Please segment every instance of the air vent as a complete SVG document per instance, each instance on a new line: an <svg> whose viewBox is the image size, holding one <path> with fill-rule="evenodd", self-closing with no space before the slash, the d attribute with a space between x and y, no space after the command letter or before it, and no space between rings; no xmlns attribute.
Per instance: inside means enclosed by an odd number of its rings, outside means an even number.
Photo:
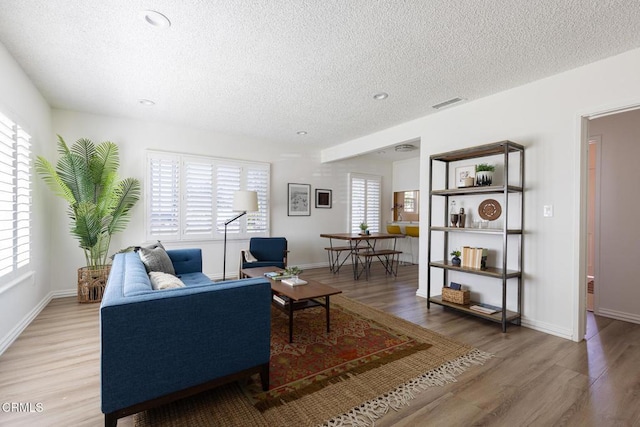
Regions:
<svg viewBox="0 0 640 427"><path fill-rule="evenodd" d="M465 100L464 98L456 97L454 98L453 98L438 104L432 106L432 108L437 109L441 109L447 107L451 105Z"/></svg>

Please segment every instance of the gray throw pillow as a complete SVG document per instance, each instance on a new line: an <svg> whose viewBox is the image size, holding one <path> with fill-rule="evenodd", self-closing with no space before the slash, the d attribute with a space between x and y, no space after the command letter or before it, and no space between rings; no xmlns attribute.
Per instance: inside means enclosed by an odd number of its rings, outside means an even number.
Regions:
<svg viewBox="0 0 640 427"><path fill-rule="evenodd" d="M163 245L158 241L157 243L146 247L140 247L137 251L148 273L151 272L162 272L175 275L175 270L171 261Z"/></svg>

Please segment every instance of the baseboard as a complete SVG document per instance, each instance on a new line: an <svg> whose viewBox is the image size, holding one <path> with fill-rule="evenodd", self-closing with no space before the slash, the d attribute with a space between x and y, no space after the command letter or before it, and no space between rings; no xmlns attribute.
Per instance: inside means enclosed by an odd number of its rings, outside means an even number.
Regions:
<svg viewBox="0 0 640 427"><path fill-rule="evenodd" d="M599 308L596 314L602 316L614 319L633 323L640 324L640 315L632 313L628 313L609 309Z"/></svg>
<svg viewBox="0 0 640 427"><path fill-rule="evenodd" d="M64 290L54 291L51 293L52 297L52 299L61 298L72 297L76 297L77 295L77 289L75 288L71 288L73 289L68 289Z"/></svg>
<svg viewBox="0 0 640 427"><path fill-rule="evenodd" d="M569 340L573 340L573 331L569 329L560 327L543 322L537 321L531 319L523 318L521 321L521 325L528 328Z"/></svg>
<svg viewBox="0 0 640 427"><path fill-rule="evenodd" d="M8 335L4 337L0 342L0 354L1 356L29 325L40 313L53 298L53 293L49 293L10 331Z"/></svg>

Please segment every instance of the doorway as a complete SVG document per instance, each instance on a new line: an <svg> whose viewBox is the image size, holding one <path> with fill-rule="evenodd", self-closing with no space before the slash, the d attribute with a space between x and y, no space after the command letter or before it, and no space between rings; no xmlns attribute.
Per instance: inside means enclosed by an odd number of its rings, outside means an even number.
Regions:
<svg viewBox="0 0 640 427"><path fill-rule="evenodd" d="M628 110L589 118L588 125L588 164L585 176L587 180L586 227L586 264L584 280L586 297L585 308L594 310L594 314L640 324L640 307L636 304L640 297L640 291L636 285L640 267L634 260L634 254L640 253L640 227L636 226L637 212L640 212L640 200L636 197L638 177L637 160L640 156L640 109Z"/></svg>

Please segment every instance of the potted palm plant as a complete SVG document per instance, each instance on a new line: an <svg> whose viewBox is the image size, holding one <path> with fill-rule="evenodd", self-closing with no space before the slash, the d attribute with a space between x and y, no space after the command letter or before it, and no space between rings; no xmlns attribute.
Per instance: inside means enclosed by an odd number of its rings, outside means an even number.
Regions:
<svg viewBox="0 0 640 427"><path fill-rule="evenodd" d="M55 166L41 156L37 157L35 164L36 171L55 194L66 200L69 205L70 231L72 236L78 240L86 258L86 266L78 269L78 302L100 302L111 266L107 264L110 242L113 234L124 230L130 218L130 210L140 198L140 182L133 178L119 179L117 173L119 165L119 154L117 144L107 141L96 145L88 139L78 139L70 149L62 137L58 135L58 152L60 156Z"/></svg>

